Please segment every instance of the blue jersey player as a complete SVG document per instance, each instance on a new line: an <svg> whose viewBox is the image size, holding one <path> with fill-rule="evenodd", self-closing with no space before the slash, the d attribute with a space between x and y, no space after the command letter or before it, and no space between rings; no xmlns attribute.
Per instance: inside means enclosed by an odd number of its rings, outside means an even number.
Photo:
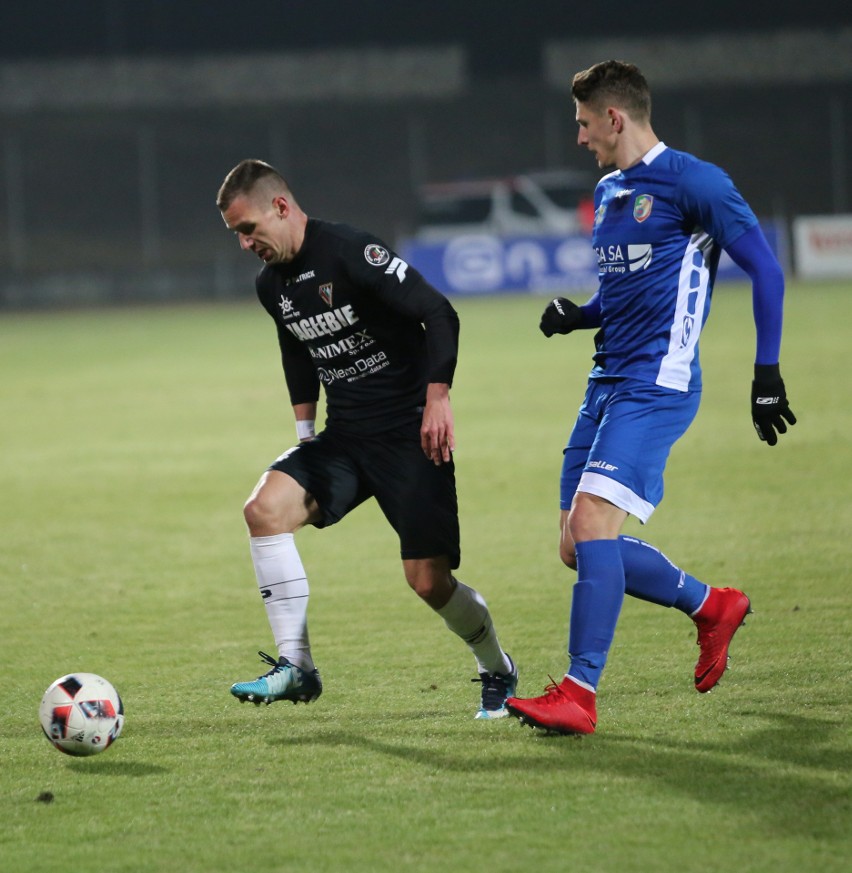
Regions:
<svg viewBox="0 0 852 873"><path fill-rule="evenodd" d="M573 592L569 633L570 666L562 683L549 685L541 697L507 700L507 709L525 724L564 734L590 734L596 727L596 691L608 653L625 593L686 612L697 625L700 654L695 670L695 688L702 693L715 687L726 667L731 639L751 608L747 595L734 588L711 588L688 574L648 543L619 534L628 514L646 522L663 496L663 471L671 447L696 416L702 389L697 340L709 312L713 283L722 248L752 279L757 345L752 392L752 418L758 437L772 447L796 420L788 405L779 367L784 277L754 215L728 176L720 168L668 147L657 138L650 124L650 94L646 80L633 64L607 60L575 75L572 88L579 128L578 143L592 152L601 168L615 167L596 187L593 244L599 261L599 290L583 307L561 297L550 302L541 319L541 330L547 337L581 328L597 328L595 361L583 403L565 451L561 481L561 559L579 573Z"/></svg>

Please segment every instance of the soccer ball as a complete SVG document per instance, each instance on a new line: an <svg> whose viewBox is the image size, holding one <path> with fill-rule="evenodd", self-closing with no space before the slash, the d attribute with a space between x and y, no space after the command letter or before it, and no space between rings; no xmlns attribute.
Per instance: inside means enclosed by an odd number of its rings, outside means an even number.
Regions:
<svg viewBox="0 0 852 873"><path fill-rule="evenodd" d="M96 674L80 672L66 675L58 679L49 686L42 699L39 709L39 716L42 728L47 738L58 750L73 756L87 756L97 754L109 747L120 734L124 723L124 708L120 696L110 682Z"/></svg>

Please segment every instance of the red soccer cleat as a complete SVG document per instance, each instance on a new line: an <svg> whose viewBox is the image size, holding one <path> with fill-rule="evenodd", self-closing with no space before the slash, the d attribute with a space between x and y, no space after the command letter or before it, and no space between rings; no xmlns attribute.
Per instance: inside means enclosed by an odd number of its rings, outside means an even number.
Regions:
<svg viewBox="0 0 852 873"><path fill-rule="evenodd" d="M539 697L526 699L510 697L506 702L506 707L511 715L518 717L521 723L559 734L592 734L596 729L596 694L566 677L559 686L553 680L545 689L545 694Z"/></svg>
<svg viewBox="0 0 852 873"><path fill-rule="evenodd" d="M695 689L702 693L710 691L718 682L727 667L729 645L738 628L745 624L744 617L752 612L749 599L743 592L733 588L711 588L707 598L699 611L693 618L698 630L697 643L700 647L701 653L695 668Z"/></svg>

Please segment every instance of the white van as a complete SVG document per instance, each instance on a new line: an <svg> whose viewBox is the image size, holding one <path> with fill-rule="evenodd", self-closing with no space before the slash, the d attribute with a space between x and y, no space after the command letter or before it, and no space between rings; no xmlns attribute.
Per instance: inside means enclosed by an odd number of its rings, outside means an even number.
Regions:
<svg viewBox="0 0 852 873"><path fill-rule="evenodd" d="M420 189L418 223L414 238L423 241L439 241L465 234L488 234L501 237L531 235L558 235L591 232L592 199L596 178L580 171L568 170L550 170L525 173L511 177L425 185Z"/></svg>

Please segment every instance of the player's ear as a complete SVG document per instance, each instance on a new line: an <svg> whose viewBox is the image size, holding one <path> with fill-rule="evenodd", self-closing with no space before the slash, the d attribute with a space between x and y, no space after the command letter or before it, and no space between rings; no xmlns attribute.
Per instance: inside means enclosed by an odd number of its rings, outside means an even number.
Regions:
<svg viewBox="0 0 852 873"><path fill-rule="evenodd" d="M612 130L617 133L620 133L623 128L623 113L615 107L607 107L607 117Z"/></svg>
<svg viewBox="0 0 852 873"><path fill-rule="evenodd" d="M283 196L279 195L274 198L272 202L273 207L277 215L281 218L285 218L289 215L290 209L289 201Z"/></svg>

